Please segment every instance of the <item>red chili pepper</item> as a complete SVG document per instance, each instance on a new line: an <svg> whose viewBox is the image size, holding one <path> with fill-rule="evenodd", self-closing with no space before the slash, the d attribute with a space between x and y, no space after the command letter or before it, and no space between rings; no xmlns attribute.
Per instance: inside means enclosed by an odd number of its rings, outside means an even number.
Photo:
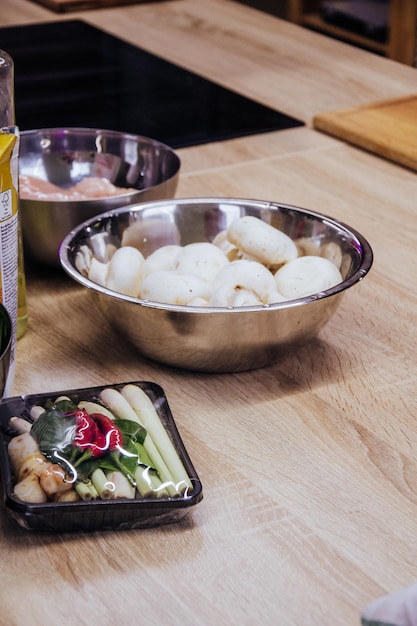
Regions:
<svg viewBox="0 0 417 626"><path fill-rule="evenodd" d="M76 460L76 466L87 458L93 457L97 458L103 455L107 452L112 452L121 448L122 444L122 433L110 418L100 413L88 414L84 409L75 410L76 426L73 444L75 448L83 452L83 455Z"/></svg>
<svg viewBox="0 0 417 626"><path fill-rule="evenodd" d="M86 444L93 442L97 433L97 428L96 423L92 420L87 412L83 410L78 410L75 412L76 426L74 441L81 447Z"/></svg>
<svg viewBox="0 0 417 626"><path fill-rule="evenodd" d="M76 427L74 439L74 446L75 446L84 452L89 451L93 457L98 457L105 453L107 449L107 445L106 438L97 425L95 419L83 410L77 410L75 413L76 423Z"/></svg>
<svg viewBox="0 0 417 626"><path fill-rule="evenodd" d="M90 417L94 419L98 430L105 438L106 442L106 450L110 451L119 450L122 445L122 434L111 418L99 413L93 413Z"/></svg>

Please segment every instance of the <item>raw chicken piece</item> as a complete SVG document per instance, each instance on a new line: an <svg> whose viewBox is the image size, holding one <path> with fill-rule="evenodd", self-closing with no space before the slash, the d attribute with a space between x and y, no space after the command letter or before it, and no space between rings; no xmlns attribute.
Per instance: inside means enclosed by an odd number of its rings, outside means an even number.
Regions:
<svg viewBox="0 0 417 626"><path fill-rule="evenodd" d="M72 187L65 189L59 187L45 180L29 175L20 175L19 179L20 197L27 200L48 200L67 201L95 199L125 194L137 191L133 188L125 188L117 187L105 178L93 177L87 177Z"/></svg>
<svg viewBox="0 0 417 626"><path fill-rule="evenodd" d="M91 177L86 177L79 182L73 189L82 195L84 195L86 199L107 197L129 193L136 191L138 191L132 188L125 188L117 187L105 178Z"/></svg>

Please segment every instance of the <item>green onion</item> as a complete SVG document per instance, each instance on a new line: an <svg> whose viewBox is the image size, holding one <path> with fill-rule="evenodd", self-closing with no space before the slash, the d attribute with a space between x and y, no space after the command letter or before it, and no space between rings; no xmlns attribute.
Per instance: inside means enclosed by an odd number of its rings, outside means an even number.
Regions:
<svg viewBox="0 0 417 626"><path fill-rule="evenodd" d="M192 484L181 460L150 399L142 389L135 385L129 384L124 387L121 392L122 396L129 402L139 419L153 440L165 462L174 480L177 489L182 493L185 489L192 490Z"/></svg>
<svg viewBox="0 0 417 626"><path fill-rule="evenodd" d="M93 484L97 491L100 498L104 500L112 499L114 496L114 484L110 483L107 478L105 473L99 467L92 472L91 479Z"/></svg>
<svg viewBox="0 0 417 626"><path fill-rule="evenodd" d="M147 432L144 442L145 449L158 473L159 477L171 496L175 496L181 493L177 486L175 481L168 468L165 461L161 455L149 432ZM100 399L118 418L131 420L143 426L144 426L133 408L120 392L113 388L105 388L100 394Z"/></svg>

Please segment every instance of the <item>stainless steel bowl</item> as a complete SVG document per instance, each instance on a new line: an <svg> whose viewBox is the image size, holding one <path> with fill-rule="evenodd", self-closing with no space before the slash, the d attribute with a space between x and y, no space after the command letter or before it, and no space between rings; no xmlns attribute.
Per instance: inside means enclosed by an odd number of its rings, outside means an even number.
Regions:
<svg viewBox="0 0 417 626"><path fill-rule="evenodd" d="M334 313L347 289L359 282L368 273L374 258L370 245L358 232L334 219L301 208L269 202L237 199L200 198L153 202L116 210L80 225L65 238L60 249L60 259L63 268L73 279L88 289L98 306L117 331L126 336L143 355L171 366L192 370L212 372L233 372L262 367L276 362L290 346L315 336ZM167 305L123 296L91 282L76 268L75 259L81 246L88 246L100 260L107 261L108 250L120 246L122 237L140 231L136 244L146 256L155 248L165 244L185 244L197 241L211 241L215 235L243 215L253 215L278 228L291 237L302 250L314 248L318 255L339 259L343 282L328 290L311 296L275 304L231 309Z"/></svg>
<svg viewBox="0 0 417 626"><path fill-rule="evenodd" d="M4 305L0 303L0 401L2 400L5 390L10 368L12 343L12 322L9 314Z"/></svg>
<svg viewBox="0 0 417 626"><path fill-rule="evenodd" d="M115 208L141 202L175 197L180 168L180 159L171 147L150 138L108 130L81 128L52 128L23 131L20 138L19 161L19 174L37 176L62 188L71 187L85 177L105 175L115 186L135 188L135 192L99 199L76 201L37 200L21 199L20 206L23 239L25 251L29 257L43 264L59 267L58 247L65 235L78 224L96 215Z"/></svg>

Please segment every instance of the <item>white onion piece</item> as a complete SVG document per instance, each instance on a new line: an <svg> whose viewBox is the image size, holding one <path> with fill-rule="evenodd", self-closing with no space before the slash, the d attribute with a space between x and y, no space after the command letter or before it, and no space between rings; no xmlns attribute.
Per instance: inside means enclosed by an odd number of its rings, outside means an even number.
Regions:
<svg viewBox="0 0 417 626"><path fill-rule="evenodd" d="M251 216L244 216L234 221L228 228L228 239L236 246L246 254L268 267L276 268L298 256L298 251L296 245L286 234L270 225L258 218Z"/></svg>
<svg viewBox="0 0 417 626"><path fill-rule="evenodd" d="M303 256L289 262L277 271L275 275L276 289L283 295L289 299L294 299L318 293L330 288L343 281L343 279L339 271L334 264L325 258L313 256Z"/></svg>
<svg viewBox="0 0 417 626"><path fill-rule="evenodd" d="M106 284L107 288L122 294L134 297L138 297L143 277L145 260L141 252L135 248L129 246L125 246L118 249L111 258L109 263Z"/></svg>
<svg viewBox="0 0 417 626"><path fill-rule="evenodd" d="M141 298L146 300L163 303L179 305L186 305L195 298L201 298L208 300L211 294L211 287L208 282L196 275L167 270L160 270L145 277L142 283L140 294Z"/></svg>

